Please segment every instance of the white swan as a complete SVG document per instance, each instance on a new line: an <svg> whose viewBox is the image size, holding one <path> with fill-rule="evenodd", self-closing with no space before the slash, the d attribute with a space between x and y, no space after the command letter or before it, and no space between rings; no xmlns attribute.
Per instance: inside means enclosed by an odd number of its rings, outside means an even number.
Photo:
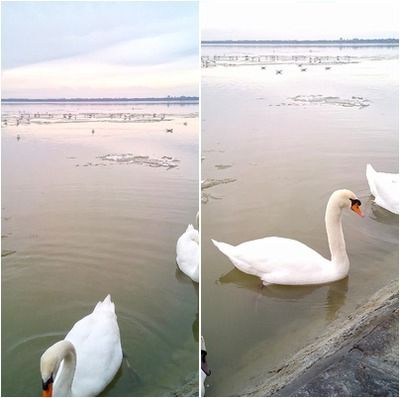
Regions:
<svg viewBox="0 0 400 398"><path fill-rule="evenodd" d="M79 396L84 397L95 396L102 392L112 380L120 367L123 357L120 339L120 334L114 307L109 294L103 301L98 303L92 313L76 322L64 340L57 342L46 350L43 354L40 361L40 367L43 386L42 396Z"/></svg>
<svg viewBox="0 0 400 398"><path fill-rule="evenodd" d="M188 276L195 282L198 283L199 281L199 235L198 231L194 228L192 224L189 224L186 230L179 238L177 242L176 249L177 256L176 259L177 264L180 270Z"/></svg>
<svg viewBox="0 0 400 398"><path fill-rule="evenodd" d="M201 337L201 396L203 397L205 394L205 380L207 376L210 376L211 372L208 367L207 360L206 361L207 352L204 339L202 335Z"/></svg>
<svg viewBox="0 0 400 398"><path fill-rule="evenodd" d="M349 269L349 261L347 256L341 221L343 209L351 209L362 217L365 216L360 208L361 203L353 192L344 189L335 191L330 197L326 208L325 221L331 255L331 261L327 260L318 253L304 244L294 240L277 237L271 237L245 242L236 246L212 240L215 246L230 259L233 264L241 271L260 277L264 285L270 284L297 285L322 284L339 280L347 276Z"/></svg>
<svg viewBox="0 0 400 398"><path fill-rule="evenodd" d="M366 169L366 175L371 192L375 199L376 204L395 214L399 214L399 198L400 194L399 185L399 174L379 172L376 172L370 164L367 164Z"/></svg>

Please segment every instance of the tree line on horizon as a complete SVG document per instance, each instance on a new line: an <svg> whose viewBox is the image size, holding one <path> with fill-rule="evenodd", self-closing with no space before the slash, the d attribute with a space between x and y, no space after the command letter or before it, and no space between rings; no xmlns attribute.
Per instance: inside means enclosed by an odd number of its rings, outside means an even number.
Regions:
<svg viewBox="0 0 400 398"><path fill-rule="evenodd" d="M104 102L132 102L147 101L158 102L181 101L198 101L200 97L196 96L181 96L177 97L173 96L168 96L166 97L142 97L128 98L130 97L112 98L101 97L95 98L39 98L5 98L0 100L3 102L66 102L87 102L91 101Z"/></svg>
<svg viewBox="0 0 400 398"><path fill-rule="evenodd" d="M393 38L388 38L366 39L362 39L356 38L350 39L338 38L340 39L328 40L266 40L262 39L242 40L202 40L201 44L211 44L222 43L226 44L231 43L252 43L275 44L395 44L399 45L399 39Z"/></svg>

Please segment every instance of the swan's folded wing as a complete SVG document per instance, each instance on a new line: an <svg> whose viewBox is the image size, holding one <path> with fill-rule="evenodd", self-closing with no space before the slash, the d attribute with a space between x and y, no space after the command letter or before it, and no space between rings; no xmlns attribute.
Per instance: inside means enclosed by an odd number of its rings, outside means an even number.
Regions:
<svg viewBox="0 0 400 398"><path fill-rule="evenodd" d="M235 259L246 264L254 270L257 271L256 275L286 270L288 272L315 272L316 267L329 261L318 253L304 244L295 240L277 237L267 237L269 238L260 239L243 243L235 247Z"/></svg>

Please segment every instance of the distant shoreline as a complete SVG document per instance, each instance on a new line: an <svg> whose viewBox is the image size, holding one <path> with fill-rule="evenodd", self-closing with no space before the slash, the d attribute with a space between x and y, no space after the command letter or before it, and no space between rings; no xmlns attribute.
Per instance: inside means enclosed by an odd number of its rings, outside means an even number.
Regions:
<svg viewBox="0 0 400 398"><path fill-rule="evenodd" d="M361 46L378 46L399 47L399 39L393 39L370 39L330 40L205 40L200 43L203 45L263 45L288 46Z"/></svg>
<svg viewBox="0 0 400 398"><path fill-rule="evenodd" d="M178 104L199 103L199 97L191 96L182 96L180 97L162 97L158 98L154 97L140 98L47 98L43 99L17 98L7 98L1 99L1 103L121 103L121 102L125 103L129 102L136 103L160 103L164 104L167 103L171 104L173 103Z"/></svg>

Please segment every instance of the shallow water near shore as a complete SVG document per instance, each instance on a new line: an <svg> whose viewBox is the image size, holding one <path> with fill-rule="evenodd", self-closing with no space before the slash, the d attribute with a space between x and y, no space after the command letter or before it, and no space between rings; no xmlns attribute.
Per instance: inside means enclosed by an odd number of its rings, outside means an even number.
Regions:
<svg viewBox="0 0 400 398"><path fill-rule="evenodd" d="M361 58L355 63L333 65L328 71L323 65L310 65L304 73L293 63L280 65L283 74L276 74L273 64L263 69L259 65L219 66L202 69L202 179L234 180L202 190L208 195L202 206L202 333L206 339L209 366L213 371L207 382L206 396L233 396L249 390L267 374L279 370L279 365L305 345L311 342L337 317L351 312L375 292L398 275L398 217L375 205L370 195L365 173L366 164L370 163L379 171L398 172L398 59L376 50L379 60L370 59L374 54L369 48L366 54L346 49L347 53ZM327 201L333 191L342 188L352 189L361 199L366 217L362 219L351 212L343 215L343 227L350 264L349 278L328 285L296 287L272 286L261 289L259 279L236 270L227 258L212 245L210 238L234 244L267 236L281 236L299 240L329 258L329 252L324 223L324 214ZM205 55L238 53L265 54L268 49L205 47ZM218 169L220 164L232 166ZM336 50L330 49L329 54L334 55ZM298 48L291 52L302 53Z"/></svg>
<svg viewBox="0 0 400 398"><path fill-rule="evenodd" d="M2 104L2 250L10 252L2 260L2 394L9 396L39 396L41 387L39 357L46 348L65 336L75 322L91 312L97 302L110 293L116 307L125 359L115 379L102 395L107 396L170 396L185 391L197 376L198 360L198 287L177 270L175 249L176 241L190 223L194 223L198 205L198 105L102 104ZM140 113L131 120L124 114ZM31 114L29 123L20 116ZM158 120L162 113L165 119Z"/></svg>

